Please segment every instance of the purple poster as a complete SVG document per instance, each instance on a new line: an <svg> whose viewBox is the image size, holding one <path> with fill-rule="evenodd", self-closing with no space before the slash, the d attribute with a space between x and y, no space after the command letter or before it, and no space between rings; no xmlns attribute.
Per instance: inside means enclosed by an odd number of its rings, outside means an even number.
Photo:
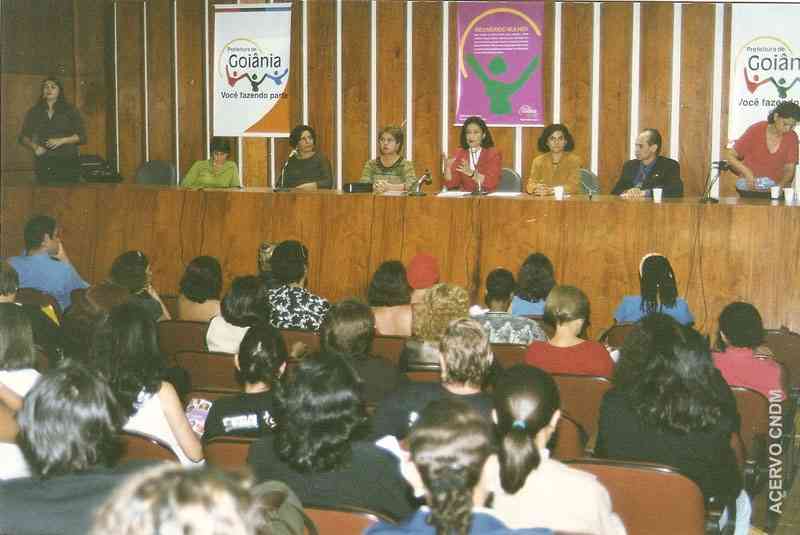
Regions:
<svg viewBox="0 0 800 535"><path fill-rule="evenodd" d="M482 117L489 125L508 126L543 126L544 117L542 83L542 61L544 6L542 2L466 2L458 4L458 78L456 123L461 124L469 117L475 115Z"/></svg>

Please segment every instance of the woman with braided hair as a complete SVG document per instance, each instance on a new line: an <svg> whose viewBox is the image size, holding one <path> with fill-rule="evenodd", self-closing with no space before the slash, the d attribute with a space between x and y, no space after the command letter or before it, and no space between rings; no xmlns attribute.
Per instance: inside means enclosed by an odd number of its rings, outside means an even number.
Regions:
<svg viewBox="0 0 800 535"><path fill-rule="evenodd" d="M458 400L443 399L429 403L421 413L408 439L410 458L402 463L403 474L419 495L425 495L428 506L420 509L405 523L396 526L381 521L365 531L365 535L395 535L409 534L452 535L503 534L546 535L552 532L546 529L509 529L489 510L483 507L489 494L488 482L497 468L497 458L494 454L491 426L482 415L465 402Z"/></svg>
<svg viewBox="0 0 800 535"><path fill-rule="evenodd" d="M639 269L640 279L640 295L625 296L615 312L614 317L616 322L635 322L652 313L661 313L671 316L682 325L691 326L694 322L694 318L686 301L678 296L677 280L669 260L663 255L656 253L649 253L642 258Z"/></svg>
<svg viewBox="0 0 800 535"><path fill-rule="evenodd" d="M494 390L494 413L499 440L500 475L493 484L494 499L493 506L497 515L512 528L535 525L570 532L600 535L624 535L626 530L618 516L613 513L608 493L592 474L571 468L551 458L546 445L554 432L561 414L558 388L552 377L542 369L518 364L506 370L498 380Z"/></svg>

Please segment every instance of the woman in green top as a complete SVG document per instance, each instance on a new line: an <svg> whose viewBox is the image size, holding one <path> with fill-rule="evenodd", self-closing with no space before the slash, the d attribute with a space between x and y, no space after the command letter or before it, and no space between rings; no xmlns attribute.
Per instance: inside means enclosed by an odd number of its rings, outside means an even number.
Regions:
<svg viewBox="0 0 800 535"><path fill-rule="evenodd" d="M199 160L194 163L182 182L182 187L193 188L221 188L240 187L237 163L228 160L231 150L229 139L214 137L211 142L210 148L212 157L208 160Z"/></svg>
<svg viewBox="0 0 800 535"><path fill-rule="evenodd" d="M373 160L369 160L365 163L360 182L373 184L373 192L382 193L390 191L407 191L416 180L413 163L401 157L400 153L402 149L404 140L404 134L402 129L394 125L390 125L385 127L380 131L378 141L380 156Z"/></svg>

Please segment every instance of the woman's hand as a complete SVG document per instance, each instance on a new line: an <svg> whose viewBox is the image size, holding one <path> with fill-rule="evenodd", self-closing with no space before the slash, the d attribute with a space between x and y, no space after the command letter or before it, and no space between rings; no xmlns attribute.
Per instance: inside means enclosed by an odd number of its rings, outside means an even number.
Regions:
<svg viewBox="0 0 800 535"><path fill-rule="evenodd" d="M296 186L296 188L294 189L303 190L314 191L318 189L317 183L315 182L309 182Z"/></svg>
<svg viewBox="0 0 800 535"><path fill-rule="evenodd" d="M554 188L548 185L541 182L533 182L533 189L532 194L536 196L548 196L554 194Z"/></svg>
<svg viewBox="0 0 800 535"><path fill-rule="evenodd" d="M377 194L382 194L386 192L387 190L387 181L383 180L378 180L373 183L373 192Z"/></svg>
<svg viewBox="0 0 800 535"><path fill-rule="evenodd" d="M45 145L49 150L53 150L65 144L68 138L51 138L46 141Z"/></svg>
<svg viewBox="0 0 800 535"><path fill-rule="evenodd" d="M40 145L37 144L33 146L33 148L34 154L37 156L41 156L47 153L47 149L44 147Z"/></svg>

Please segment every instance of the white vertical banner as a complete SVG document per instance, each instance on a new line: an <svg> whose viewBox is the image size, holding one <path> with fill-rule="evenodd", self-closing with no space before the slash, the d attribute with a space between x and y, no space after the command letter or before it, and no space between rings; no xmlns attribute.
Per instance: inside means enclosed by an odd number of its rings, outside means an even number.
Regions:
<svg viewBox="0 0 800 535"><path fill-rule="evenodd" d="M288 88L291 60L291 3L271 3L267 4L227 5L215 5L214 62L214 136L240 136L263 137L287 136L289 132L289 93Z"/></svg>
<svg viewBox="0 0 800 535"><path fill-rule="evenodd" d="M732 9L728 138L732 141L738 139L748 127L757 122L766 120L771 109L784 100L800 101L800 34L797 30L800 25L800 5L733 4Z"/></svg>

